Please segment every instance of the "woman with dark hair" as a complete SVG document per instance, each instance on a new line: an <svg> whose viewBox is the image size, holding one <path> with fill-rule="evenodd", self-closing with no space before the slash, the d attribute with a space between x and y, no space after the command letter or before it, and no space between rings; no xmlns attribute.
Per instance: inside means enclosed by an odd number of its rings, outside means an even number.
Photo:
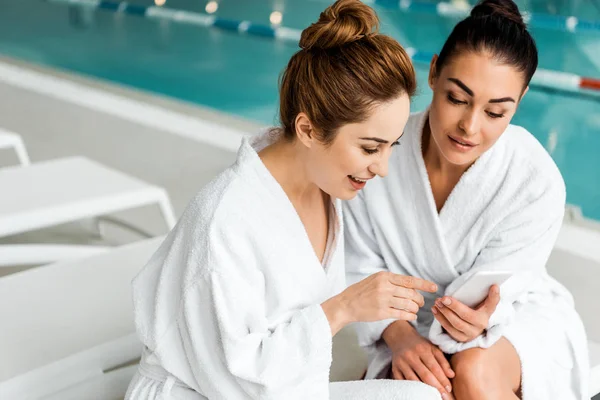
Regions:
<svg viewBox="0 0 600 400"><path fill-rule="evenodd" d="M526 27L516 5L510 0L483 0L451 33L438 56L431 60L429 79L434 98L427 110L409 117L400 148L391 156L388 178L376 180L349 202L345 210L348 283L357 282L378 271L389 271L428 279L439 284L438 294L425 294L425 307L420 309L417 321L385 321L357 324L359 341L369 354L368 378L388 378L423 381L437 388L445 399L587 399L588 360L585 333L569 292L546 273L545 265L561 227L565 205L565 186L559 171L548 153L528 131L510 123L537 67L538 60L535 42ZM492 286L486 299L473 309L450 295L477 271L510 271L514 274L502 287Z"/></svg>
<svg viewBox="0 0 600 400"><path fill-rule="evenodd" d="M377 32L378 19L372 9L356 0L340 0L324 11L317 22L303 31L300 43L301 50L292 57L282 77L280 92L281 127L242 143L236 163L208 184L193 200L155 255L133 281L136 328L145 349L138 371L130 385L126 399L329 399L329 370L332 359L332 338L343 326L356 321L374 321L388 318L413 320L424 299L416 290L437 291L433 282L384 272L345 289L342 212L340 200L353 198L374 176L386 176L389 155L401 136L409 114L410 98L416 87L414 71L408 55L396 41ZM400 384L419 399L439 397L436 391L424 384Z"/></svg>

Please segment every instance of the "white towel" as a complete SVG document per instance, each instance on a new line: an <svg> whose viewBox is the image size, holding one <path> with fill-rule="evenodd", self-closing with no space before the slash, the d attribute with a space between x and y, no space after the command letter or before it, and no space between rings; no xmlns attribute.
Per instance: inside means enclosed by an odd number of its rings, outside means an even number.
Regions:
<svg viewBox="0 0 600 400"><path fill-rule="evenodd" d="M333 400L440 400L442 395L434 388L420 382L408 381L380 380L367 380L365 381L335 382L330 384L330 399Z"/></svg>

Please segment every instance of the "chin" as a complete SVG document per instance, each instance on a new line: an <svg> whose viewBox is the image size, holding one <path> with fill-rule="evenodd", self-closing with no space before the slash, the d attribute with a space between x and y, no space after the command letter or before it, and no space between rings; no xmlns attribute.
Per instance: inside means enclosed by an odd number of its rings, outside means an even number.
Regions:
<svg viewBox="0 0 600 400"><path fill-rule="evenodd" d="M345 190L337 190L334 192L329 193L329 195L333 198L343 200L351 200L357 196L358 192L353 190L347 189L343 189Z"/></svg>
<svg viewBox="0 0 600 400"><path fill-rule="evenodd" d="M473 157L473 155L456 153L452 151L448 151L443 154L445 159L450 163L457 166L468 165L473 163L477 159L479 155L477 157Z"/></svg>
<svg viewBox="0 0 600 400"><path fill-rule="evenodd" d="M336 198L339 198L341 200L351 200L355 198L358 194L358 192L354 191L346 191L343 196L339 196Z"/></svg>

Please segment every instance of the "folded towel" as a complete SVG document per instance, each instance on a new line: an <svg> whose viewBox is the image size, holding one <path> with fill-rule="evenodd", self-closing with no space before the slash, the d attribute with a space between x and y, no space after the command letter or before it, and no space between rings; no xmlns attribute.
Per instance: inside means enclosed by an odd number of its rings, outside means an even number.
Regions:
<svg viewBox="0 0 600 400"><path fill-rule="evenodd" d="M440 400L442 395L434 388L421 382L409 381L382 380L351 381L345 382L335 382L330 384L330 399L333 400Z"/></svg>

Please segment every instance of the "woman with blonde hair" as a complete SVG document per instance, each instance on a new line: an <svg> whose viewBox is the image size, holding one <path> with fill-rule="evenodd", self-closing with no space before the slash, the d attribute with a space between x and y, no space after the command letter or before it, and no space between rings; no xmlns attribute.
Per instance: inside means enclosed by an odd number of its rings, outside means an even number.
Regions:
<svg viewBox="0 0 600 400"><path fill-rule="evenodd" d="M280 127L260 136L242 141L236 163L213 180L192 201L173 230L133 283L136 328L145 347L139 369L129 387L127 399L329 399L329 371L332 358L332 336L348 323L386 319L413 320L424 299L417 290L436 292L434 283L390 273L377 274L345 289L343 224L341 200L352 199L373 177L386 175L388 159L408 120L410 99L416 87L414 71L407 53L396 41L377 32L378 19L372 9L356 0L339 0L323 12L318 21L302 32L300 50L292 57L282 77L280 91ZM418 399L439 397L434 389L422 384L405 384Z"/></svg>

